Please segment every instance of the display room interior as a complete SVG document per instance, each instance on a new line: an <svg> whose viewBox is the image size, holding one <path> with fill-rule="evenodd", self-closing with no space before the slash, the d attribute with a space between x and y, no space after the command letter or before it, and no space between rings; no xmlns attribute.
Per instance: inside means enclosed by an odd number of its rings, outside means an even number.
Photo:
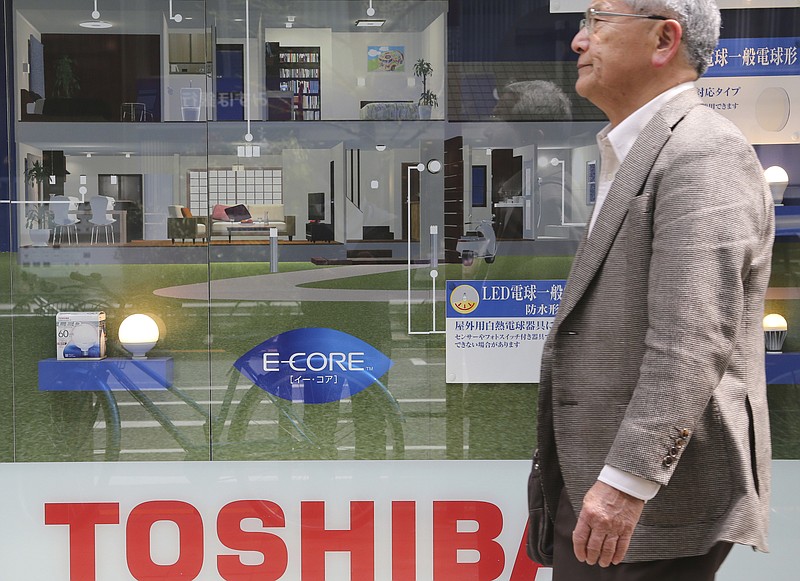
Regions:
<svg viewBox="0 0 800 581"><path fill-rule="evenodd" d="M596 202L600 155L595 136L608 123L600 110L575 93L576 57L569 46L587 2L562 0L15 0L3 3L6 109L0 201L0 347L0 467L10 472L64 466L65 493L32 492L23 538L64 532L38 502L105 501L91 479L122 482L120 523L135 527L138 505L149 498L177 498L201 508L206 529L236 500L265 497L287 511L284 524L312 518L311 499L350 502L335 513L342 528L374 498L376 569L400 529L381 537L381 520L411 523L420 551L414 566L420 580L437 568L468 579L550 579L523 554L525 479L535 441L539 356L573 258ZM800 301L800 108L795 106L799 79L800 6L796 0L722 1L723 35L714 63L696 85L703 102L736 123L755 148L775 194L776 234L765 314L771 314L766 356L777 498L770 555L747 558L734 552L718 577L724 581L755 578L768 559L778 579L793 579L790 548L800 535L792 517L800 468ZM458 326L453 315L473 291L497 284L528 290L529 312L508 318L536 323L492 338ZM473 563L437 549L431 538L450 530L443 502L463 497L506 523L488 540ZM201 579L223 578L209 551L224 551L222 533L210 531ZM147 561L144 571L192 571L179 552ZM271 389L263 385L283 351L292 347L292 371ZM113 578L123 566L115 548L97 559L98 578ZM68 579L65 554L39 566L48 579ZM297 542L290 548L285 578L301 578ZM347 571L350 562L329 563L328 579ZM253 483L283 483L273 498ZM197 485L197 495L179 488L177 480ZM418 521L402 502L419 502ZM369 496L389 480L386 496ZM465 320L488 324L466 309ZM752 67L741 55L753 49ZM505 481L494 492L491 477Z"/></svg>

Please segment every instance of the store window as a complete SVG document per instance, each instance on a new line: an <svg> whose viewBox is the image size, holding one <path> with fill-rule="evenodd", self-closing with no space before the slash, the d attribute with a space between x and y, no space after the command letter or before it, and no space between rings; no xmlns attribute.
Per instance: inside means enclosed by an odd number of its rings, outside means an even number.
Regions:
<svg viewBox="0 0 800 581"><path fill-rule="evenodd" d="M323 579L329 538L309 532L373 523L365 545L344 543L354 566L374 567L377 579L440 570L442 578L535 578L537 568L519 551L525 528L524 485L536 436L538 352L516 351L519 340L456 332L448 317L449 293L458 282L463 293L494 281L510 281L516 293L542 298L523 319L539 348L596 200L599 153L594 135L607 123L602 112L575 93L576 56L569 47L586 2L314 0L292 2L17 0L4 3L8 135L0 211L0 456L20 539L49 539L45 559L11 565L18 576L68 580L67 554L81 575L96 565L99 578L230 578L259 564L230 559L231 574L223 577L225 558L248 550L236 534L243 519L261 518L265 528L284 528L287 558L264 559L263 577ZM771 288L765 308L789 321L783 351L768 360L773 447L778 485L795 485L799 459L796 375L800 320L796 295L798 178L796 121L798 10L793 2L771 1L763 8L723 1L723 41L697 91L706 102L743 128L764 166L782 168L773 184L780 196ZM468 519L497 531L494 559L459 563L432 544ZM77 501L97 504L97 541L110 550L70 552L67 504ZM176 524L186 545L160 556L142 538L153 514ZM338 560L327 568L329 578L348 578L350 564ZM789 537L780 523L774 533L779 548ZM199 514L206 541L191 535ZM403 555L410 569L392 563L389 554ZM156 525L155 538L175 539ZM724 579L743 579L729 568Z"/></svg>

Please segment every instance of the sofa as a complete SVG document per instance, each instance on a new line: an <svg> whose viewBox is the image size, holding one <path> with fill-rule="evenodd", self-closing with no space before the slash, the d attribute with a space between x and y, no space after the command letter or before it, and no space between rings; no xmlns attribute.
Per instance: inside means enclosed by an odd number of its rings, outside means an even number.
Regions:
<svg viewBox="0 0 800 581"><path fill-rule="evenodd" d="M266 226L277 228L277 236L285 236L292 240L296 233L296 220L294 215L284 215L284 204L252 204L231 206L219 204L213 207L210 218L210 236L223 236L228 237L228 226L236 222L263 222ZM264 236L263 232L256 231L252 233L244 232L237 232L233 236L248 236L257 235ZM241 214L243 208L245 213ZM236 209L237 213L231 211Z"/></svg>
<svg viewBox="0 0 800 581"><path fill-rule="evenodd" d="M187 239L191 239L193 243L198 239L206 239L208 234L208 217L203 217L193 216L191 212L187 207L180 205L168 205L167 230L167 237L171 239L173 244L176 238L180 238L183 242Z"/></svg>
<svg viewBox="0 0 800 581"><path fill-rule="evenodd" d="M172 205L168 206L167 235L174 243L178 237L183 241L190 238L194 242L198 239L204 239L210 236L229 237L227 226L243 222L264 222L265 226L273 227L277 229L278 236L285 236L292 240L296 233L296 216L284 214L284 206L280 204L253 204L232 206L219 204L214 206L209 217L202 217L194 216L186 206L178 205ZM235 232L232 236L265 236L264 231L244 232Z"/></svg>

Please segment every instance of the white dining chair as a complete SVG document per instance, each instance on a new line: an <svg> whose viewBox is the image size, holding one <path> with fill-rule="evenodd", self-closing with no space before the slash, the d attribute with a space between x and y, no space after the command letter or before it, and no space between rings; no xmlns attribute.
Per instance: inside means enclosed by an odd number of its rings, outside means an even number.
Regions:
<svg viewBox="0 0 800 581"><path fill-rule="evenodd" d="M92 214L89 221L92 225L91 238L91 244L99 243L99 232L100 228L104 228L105 234L106 244L109 245L109 231L111 235L110 238L112 245L114 242L114 232L112 226L117 220L108 212L114 208L115 201L114 198L99 195L91 198L89 201Z"/></svg>

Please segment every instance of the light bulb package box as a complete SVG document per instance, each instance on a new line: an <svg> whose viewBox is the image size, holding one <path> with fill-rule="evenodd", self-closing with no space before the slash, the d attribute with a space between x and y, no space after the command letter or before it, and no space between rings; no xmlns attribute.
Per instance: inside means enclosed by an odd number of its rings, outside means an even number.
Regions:
<svg viewBox="0 0 800 581"><path fill-rule="evenodd" d="M59 312L56 316L56 343L58 360L70 360L74 359L87 360L99 360L106 357L106 312L99 311L97 312Z"/></svg>

